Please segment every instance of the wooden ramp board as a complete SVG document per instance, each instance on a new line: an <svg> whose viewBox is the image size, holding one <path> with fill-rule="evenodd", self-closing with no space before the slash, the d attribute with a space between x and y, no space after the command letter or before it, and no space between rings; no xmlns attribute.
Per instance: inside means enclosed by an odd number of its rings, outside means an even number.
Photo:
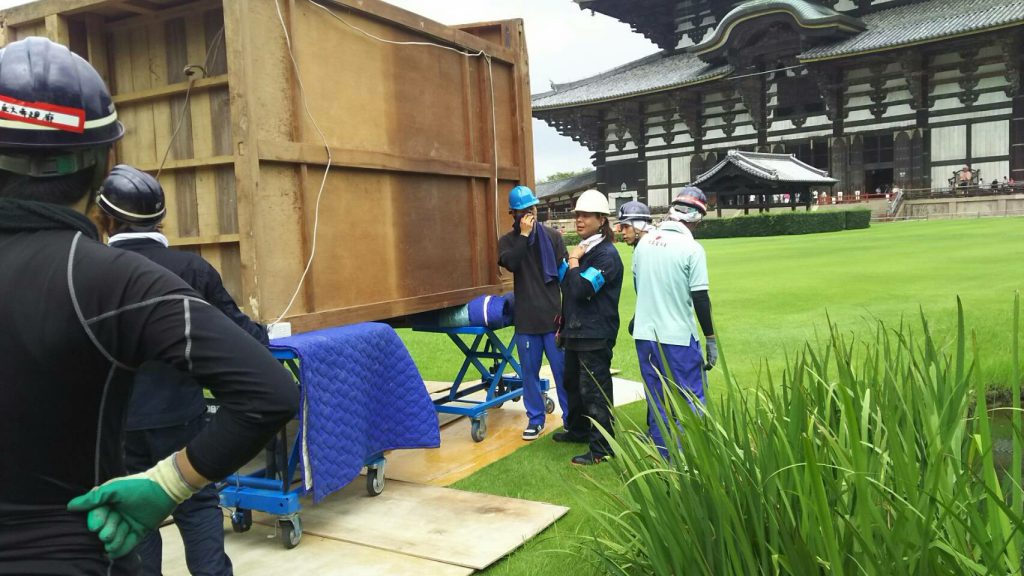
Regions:
<svg viewBox="0 0 1024 576"><path fill-rule="evenodd" d="M527 424L527 418L519 403L508 402L503 408L489 410L487 418L488 432L482 443L474 442L470 435L471 423L468 418L461 417L441 427L441 447L434 449L397 450L387 453L386 478L438 486L446 486L459 480L527 445L521 436ZM561 428L561 416L548 414L544 434L548 434Z"/></svg>
<svg viewBox="0 0 1024 576"><path fill-rule="evenodd" d="M305 535L297 550L305 548L307 537L317 536L472 569L483 569L505 556L563 516L569 508L549 504L388 480L384 493L376 497L367 496L364 482L355 482L316 505L308 499L303 499L302 522ZM273 516L255 513L253 522L271 526L275 524Z"/></svg>
<svg viewBox="0 0 1024 576"><path fill-rule="evenodd" d="M473 573L472 569L423 559L371 547L363 546L308 534L304 535L298 547L289 551L283 547L272 526L254 524L249 532L237 535L231 531L229 519L225 519L225 546L236 574L248 576L315 575L343 574L347 576L372 576L391 575L414 576L430 575L445 576L465 576ZM175 526L169 525L160 530L163 541L163 576L185 576L189 574L186 564L180 534Z"/></svg>

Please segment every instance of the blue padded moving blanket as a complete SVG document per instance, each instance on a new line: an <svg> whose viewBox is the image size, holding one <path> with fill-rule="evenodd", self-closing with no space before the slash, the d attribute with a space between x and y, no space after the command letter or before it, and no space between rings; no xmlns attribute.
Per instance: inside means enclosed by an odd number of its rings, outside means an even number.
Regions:
<svg viewBox="0 0 1024 576"><path fill-rule="evenodd" d="M423 381L405 346L393 329L386 324L365 323L300 334L272 341L270 347L290 350L298 356L303 400L300 415L300 431L303 435L302 454L305 488L312 488L315 503L355 479L368 458L385 450L415 448L434 448L440 445L437 415Z"/></svg>

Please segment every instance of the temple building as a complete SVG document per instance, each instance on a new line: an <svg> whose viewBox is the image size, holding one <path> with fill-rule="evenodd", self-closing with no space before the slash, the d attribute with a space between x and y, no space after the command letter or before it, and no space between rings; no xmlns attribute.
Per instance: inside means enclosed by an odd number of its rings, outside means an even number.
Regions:
<svg viewBox="0 0 1024 576"><path fill-rule="evenodd" d="M635 198L657 207L667 205L674 191L719 164L730 151L788 154L838 181L820 190L859 195L898 189L909 190L940 189L967 183L975 186L997 180L1024 181L1024 97L1021 77L1024 36L1024 0L574 0L581 8L615 17L655 43L662 51L589 78L552 86L550 91L533 95L533 115L591 150L597 185L616 205Z"/></svg>

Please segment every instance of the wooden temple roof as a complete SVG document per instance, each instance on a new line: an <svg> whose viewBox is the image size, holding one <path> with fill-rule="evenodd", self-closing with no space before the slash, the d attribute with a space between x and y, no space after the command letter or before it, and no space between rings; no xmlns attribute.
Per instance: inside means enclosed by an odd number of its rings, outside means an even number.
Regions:
<svg viewBox="0 0 1024 576"><path fill-rule="evenodd" d="M792 184L833 185L839 181L830 177L826 171L815 168L799 160L794 155L759 153L730 150L724 159L709 170L698 176L690 185L697 186L711 182L728 168L734 168L747 175L753 180L773 185L783 183Z"/></svg>
<svg viewBox="0 0 1024 576"><path fill-rule="evenodd" d="M836 33L830 37L813 36L811 43L795 56L800 63L852 57L930 43L1024 25L1024 0L935 0L901 5L866 13L858 19L805 0L749 0L738 5L722 18L708 42L717 38L724 39L727 47L729 33L743 22L751 21L763 16L777 18L789 15L798 27L832 26ZM563 84L552 84L551 90L532 96L534 110L541 111L572 108L583 105L624 100L641 95L671 90L727 77L735 71L732 66L710 57L707 42L683 51L666 50L585 79ZM656 3L645 0L646 9L653 10ZM616 5L614 0L607 0L610 5Z"/></svg>

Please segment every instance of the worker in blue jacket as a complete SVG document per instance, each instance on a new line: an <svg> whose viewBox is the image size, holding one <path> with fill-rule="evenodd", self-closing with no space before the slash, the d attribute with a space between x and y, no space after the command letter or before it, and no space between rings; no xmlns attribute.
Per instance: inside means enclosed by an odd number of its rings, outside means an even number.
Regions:
<svg viewBox="0 0 1024 576"><path fill-rule="evenodd" d="M603 428L609 435L613 434L610 404L613 397L611 370L612 353L619 328L619 314L618 307L623 276L623 264L614 243L615 237L609 221L609 206L606 197L597 190L586 190L579 198L575 206L576 230L582 240L571 252L563 268L563 326L559 335L565 349L565 367L564 384L568 399L568 411L565 431L554 434L554 441L588 443L590 451L572 458L572 464L585 465L600 463L612 454L608 441L597 426Z"/></svg>
<svg viewBox="0 0 1024 576"><path fill-rule="evenodd" d="M213 266L196 254L170 249L161 223L166 213L164 192L156 178L131 166L119 165L114 167L104 182L97 198L100 224L111 246L139 254L172 272L183 280L207 302L223 313L259 343L268 344L267 331L243 314L224 287L220 276ZM191 375L166 364L150 361L137 371L126 420L126 468L132 473L147 469L193 439L203 427L206 405L202 388ZM185 546L186 562L190 572L197 575L226 576L232 574L232 565L224 549L223 516L220 509L218 492L213 484L208 484L178 506L172 514ZM160 576L162 560L162 542L159 531L152 531L137 547L142 563L141 575Z"/></svg>
<svg viewBox="0 0 1024 576"><path fill-rule="evenodd" d="M567 254L561 234L537 222L536 205L540 203L529 187L517 186L509 192L509 210L513 218L513 230L499 238L499 264L515 274L514 278L516 345L523 373L523 401L529 421L522 435L523 440L532 441L541 436L546 419L545 400L541 387L539 374L543 356L547 356L556 384L557 394L563 413L563 423L567 408L566 396L563 386L563 353L555 344L556 320L561 308L561 293L559 283L559 264L566 259Z"/></svg>

